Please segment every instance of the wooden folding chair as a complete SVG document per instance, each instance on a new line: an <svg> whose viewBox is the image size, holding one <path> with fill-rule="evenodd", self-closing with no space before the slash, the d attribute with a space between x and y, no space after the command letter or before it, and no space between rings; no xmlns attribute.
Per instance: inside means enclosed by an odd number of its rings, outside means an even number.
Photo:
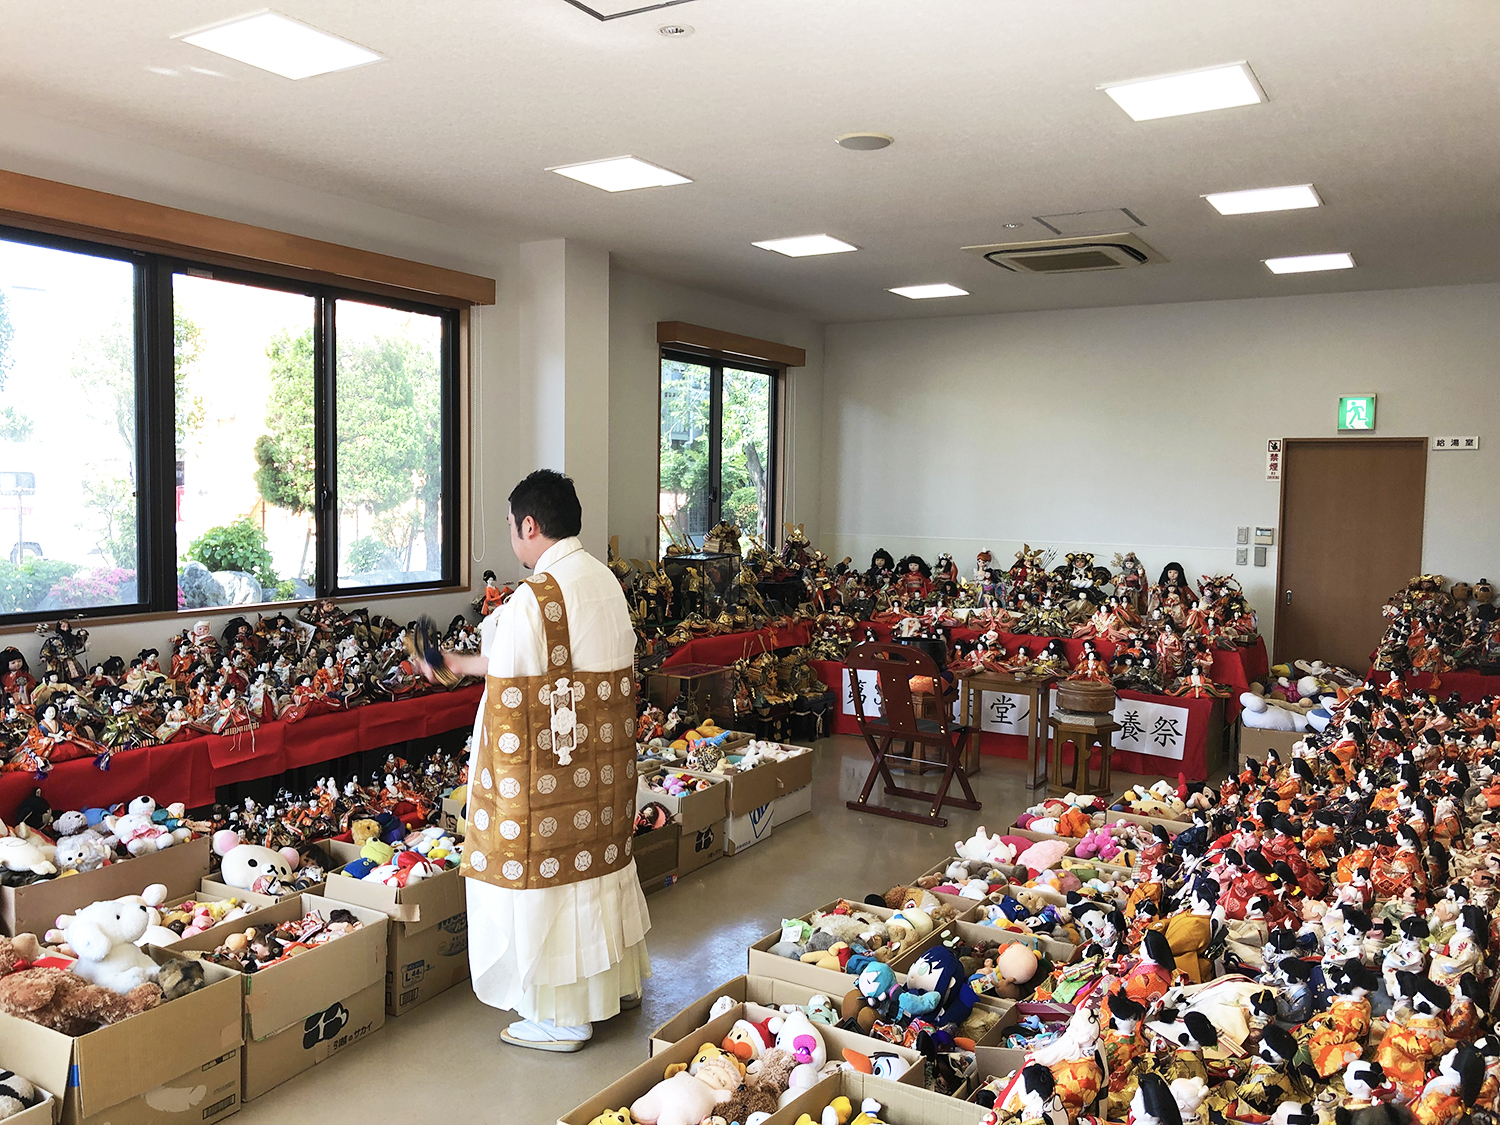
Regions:
<svg viewBox="0 0 1500 1125"><path fill-rule="evenodd" d="M948 709L939 702L936 720L917 717L911 684L913 677L929 677L937 692L942 693L938 666L929 655L911 646L866 642L852 649L843 660L850 673L857 724L875 760L858 800L846 802L849 809L944 827L949 822L939 814L945 804L978 811L982 806L972 791L963 760L971 729L951 722ZM902 764L918 762L913 752L916 745L937 747L948 764L935 793L897 786L887 763L892 760ZM886 795L932 803L930 813L925 815L867 803L878 776L883 782ZM858 678L861 671L878 674L881 714L867 717ZM947 791L956 777L968 800L950 797ZM906 754L893 754L890 749L896 741L904 743Z"/></svg>

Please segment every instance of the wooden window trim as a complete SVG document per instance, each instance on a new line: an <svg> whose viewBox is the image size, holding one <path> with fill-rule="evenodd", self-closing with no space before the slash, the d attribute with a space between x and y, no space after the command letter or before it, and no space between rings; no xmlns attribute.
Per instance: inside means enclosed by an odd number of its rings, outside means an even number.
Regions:
<svg viewBox="0 0 1500 1125"><path fill-rule="evenodd" d="M497 287L494 279L49 180L0 169L0 222L31 230L87 238L117 246L193 258L204 262L330 284L454 308L495 304Z"/></svg>
<svg viewBox="0 0 1500 1125"><path fill-rule="evenodd" d="M657 341L659 345L677 348L689 348L719 359L750 361L783 368L806 366L806 353L804 349L784 344L677 321L657 322Z"/></svg>

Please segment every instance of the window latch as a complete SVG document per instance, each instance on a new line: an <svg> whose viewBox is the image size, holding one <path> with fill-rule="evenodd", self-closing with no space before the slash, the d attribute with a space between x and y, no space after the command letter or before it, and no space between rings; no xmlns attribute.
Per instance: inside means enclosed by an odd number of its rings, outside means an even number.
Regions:
<svg viewBox="0 0 1500 1125"><path fill-rule="evenodd" d="M323 486L320 491L319 502L320 507L325 511L331 508L332 498L332 490L327 486Z"/></svg>

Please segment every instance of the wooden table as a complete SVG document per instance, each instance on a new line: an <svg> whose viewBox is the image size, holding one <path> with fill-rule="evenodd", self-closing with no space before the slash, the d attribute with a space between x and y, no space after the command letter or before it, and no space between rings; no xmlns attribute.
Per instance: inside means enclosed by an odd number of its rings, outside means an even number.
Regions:
<svg viewBox="0 0 1500 1125"><path fill-rule="evenodd" d="M1027 765L1025 785L1028 791L1045 788L1048 781L1046 748L1050 695L1054 680L1019 679L1004 673L983 671L961 679L960 693L960 723L969 726L972 710L971 695L980 692L977 708L982 712L982 692L989 691L1026 696L1031 704L1027 742Z"/></svg>

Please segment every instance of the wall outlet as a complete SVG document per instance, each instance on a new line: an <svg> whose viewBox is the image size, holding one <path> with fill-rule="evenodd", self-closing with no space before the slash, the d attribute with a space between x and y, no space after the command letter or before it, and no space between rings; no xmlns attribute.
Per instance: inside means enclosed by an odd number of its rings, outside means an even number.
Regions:
<svg viewBox="0 0 1500 1125"><path fill-rule="evenodd" d="M1247 526L1241 526L1237 528L1236 539L1236 543L1240 545L1245 545L1249 544L1250 538L1250 528Z"/></svg>
<svg viewBox="0 0 1500 1125"><path fill-rule="evenodd" d="M1267 564L1267 548L1261 544L1254 547L1254 565L1257 567L1265 567Z"/></svg>
<svg viewBox="0 0 1500 1125"><path fill-rule="evenodd" d="M1249 551L1248 547L1241 547L1236 549L1235 556L1235 564L1242 567L1248 565L1248 559Z"/></svg>
<svg viewBox="0 0 1500 1125"><path fill-rule="evenodd" d="M1429 447L1431 451L1477 451L1480 447L1480 436L1443 436L1430 438Z"/></svg>

